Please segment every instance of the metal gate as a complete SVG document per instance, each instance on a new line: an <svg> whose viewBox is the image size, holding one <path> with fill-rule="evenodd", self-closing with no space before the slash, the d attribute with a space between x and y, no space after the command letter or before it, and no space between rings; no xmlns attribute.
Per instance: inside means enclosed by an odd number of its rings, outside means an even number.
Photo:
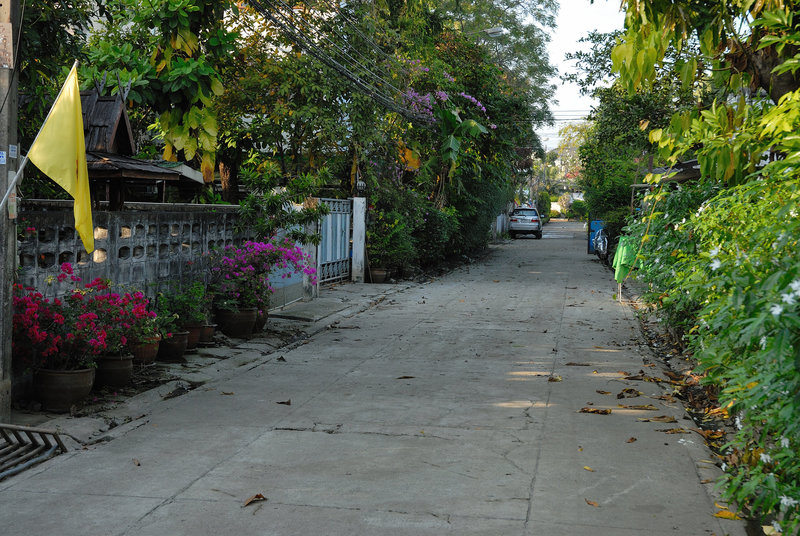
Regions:
<svg viewBox="0 0 800 536"><path fill-rule="evenodd" d="M351 271L351 242L350 238L352 203L351 199L320 199L320 201L329 207L329 214L323 217L320 230L321 241L317 248L317 267L318 279L320 283L350 278Z"/></svg>

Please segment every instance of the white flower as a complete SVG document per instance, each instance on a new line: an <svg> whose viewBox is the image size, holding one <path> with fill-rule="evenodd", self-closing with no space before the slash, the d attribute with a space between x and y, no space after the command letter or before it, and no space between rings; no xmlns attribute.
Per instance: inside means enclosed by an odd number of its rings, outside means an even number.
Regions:
<svg viewBox="0 0 800 536"><path fill-rule="evenodd" d="M794 281L788 286L796 293L800 293L800 279Z"/></svg>
<svg viewBox="0 0 800 536"><path fill-rule="evenodd" d="M721 469L723 472L727 471L727 464L723 462L721 465Z"/></svg>
<svg viewBox="0 0 800 536"><path fill-rule="evenodd" d="M788 438L784 437L782 437L780 441L780 444L782 448L789 448L790 444L790 442Z"/></svg>
<svg viewBox="0 0 800 536"><path fill-rule="evenodd" d="M766 336L762 336L760 340L760 346L763 351L766 348L767 340Z"/></svg>
<svg viewBox="0 0 800 536"><path fill-rule="evenodd" d="M775 316L780 316L783 312L783 308L782 306L778 304L774 304L770 309L771 314Z"/></svg>
<svg viewBox="0 0 800 536"><path fill-rule="evenodd" d="M765 453L761 453L760 456L760 461L763 463L771 463L772 461L772 459L770 455Z"/></svg>
<svg viewBox="0 0 800 536"><path fill-rule="evenodd" d="M790 507L790 508L795 506L799 503L796 499L789 497L785 496L781 496L780 499L781 505L785 507Z"/></svg>
<svg viewBox="0 0 800 536"><path fill-rule="evenodd" d="M714 259L711 264L711 266L710 266L712 270L716 270L720 268L722 263L721 262L719 259Z"/></svg>
<svg viewBox="0 0 800 536"><path fill-rule="evenodd" d="M719 254L719 247L715 247L709 251L709 254L712 258Z"/></svg>
<svg viewBox="0 0 800 536"><path fill-rule="evenodd" d="M773 529L778 533L782 533L782 529L780 525L777 521L773 521L772 524Z"/></svg>
<svg viewBox="0 0 800 536"><path fill-rule="evenodd" d="M735 420L735 424L737 428L737 429L741 430L743 427L741 419L738 415Z"/></svg>
<svg viewBox="0 0 800 536"><path fill-rule="evenodd" d="M791 293L785 293L781 295L781 297L783 302L789 305L794 305L796 302L796 298L795 294Z"/></svg>

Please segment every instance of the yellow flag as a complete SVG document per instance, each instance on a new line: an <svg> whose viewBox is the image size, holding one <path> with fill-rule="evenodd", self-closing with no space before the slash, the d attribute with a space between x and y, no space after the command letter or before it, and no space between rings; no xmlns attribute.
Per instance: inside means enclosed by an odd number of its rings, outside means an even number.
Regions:
<svg viewBox="0 0 800 536"><path fill-rule="evenodd" d="M88 253L94 250L93 228L84 135L80 94L76 66L73 66L57 99L28 153L29 160L44 173L68 192L74 199L74 208L75 228L79 234Z"/></svg>

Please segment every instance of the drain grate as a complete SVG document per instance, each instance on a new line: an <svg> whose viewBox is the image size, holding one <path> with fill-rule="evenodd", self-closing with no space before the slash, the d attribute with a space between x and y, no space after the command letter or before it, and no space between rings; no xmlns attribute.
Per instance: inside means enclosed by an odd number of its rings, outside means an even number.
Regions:
<svg viewBox="0 0 800 536"><path fill-rule="evenodd" d="M63 452L67 450L56 431L23 426L13 425L0 423L0 480L18 473L56 454L57 451Z"/></svg>

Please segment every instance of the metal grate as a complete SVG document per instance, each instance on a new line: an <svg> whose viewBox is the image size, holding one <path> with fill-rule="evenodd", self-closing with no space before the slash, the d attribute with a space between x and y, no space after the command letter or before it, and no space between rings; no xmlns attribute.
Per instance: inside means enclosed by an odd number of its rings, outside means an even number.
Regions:
<svg viewBox="0 0 800 536"><path fill-rule="evenodd" d="M0 423L0 480L18 473L56 454L56 451L66 452L67 450L56 431Z"/></svg>

